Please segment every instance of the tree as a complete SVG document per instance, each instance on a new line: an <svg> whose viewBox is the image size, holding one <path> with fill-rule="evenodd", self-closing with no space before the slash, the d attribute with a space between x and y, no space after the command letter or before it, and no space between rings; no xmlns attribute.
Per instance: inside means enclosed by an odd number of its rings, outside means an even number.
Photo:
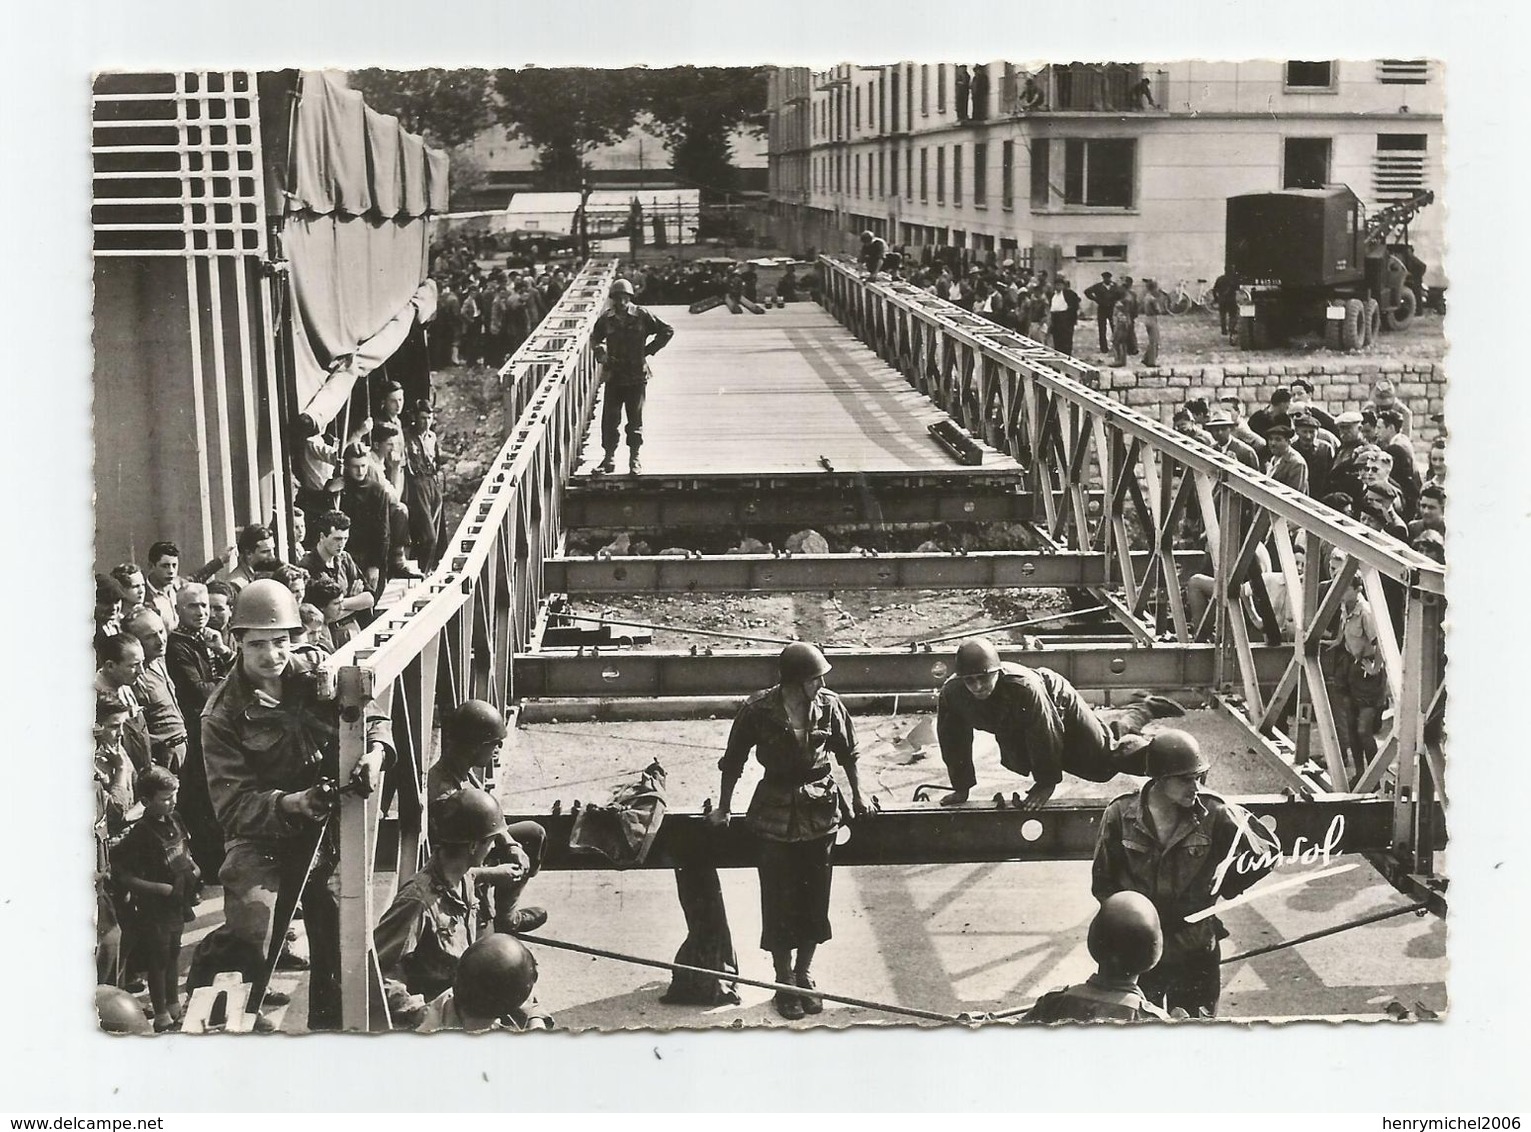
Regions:
<svg viewBox="0 0 1531 1132"><path fill-rule="evenodd" d="M582 68L548 69L529 67L516 70L501 69L494 74L493 87L497 102L496 116L511 132L536 148L547 189L578 189L583 176L583 157L595 148L622 140L636 125L641 106L643 72L635 70L605 70Z"/></svg>
<svg viewBox="0 0 1531 1132"><path fill-rule="evenodd" d="M729 137L739 127L758 132L763 129L767 95L766 73L761 69L734 67L674 67L643 72L644 104L654 130L670 147L676 176L712 196L732 191L736 182Z"/></svg>
<svg viewBox="0 0 1531 1132"><path fill-rule="evenodd" d="M492 121L488 71L481 69L428 69L405 71L371 68L351 72L349 77L352 88L360 91L370 107L380 112L396 116L406 129L422 134L431 145L443 148L457 147L475 138Z"/></svg>

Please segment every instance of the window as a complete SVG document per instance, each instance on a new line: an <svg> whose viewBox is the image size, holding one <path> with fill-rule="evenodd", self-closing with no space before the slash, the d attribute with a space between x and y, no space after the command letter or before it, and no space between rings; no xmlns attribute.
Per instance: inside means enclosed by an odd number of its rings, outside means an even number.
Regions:
<svg viewBox="0 0 1531 1132"><path fill-rule="evenodd" d="M861 160L860 155L852 155L851 158L853 166L852 173L854 195L860 197L861 179Z"/></svg>
<svg viewBox="0 0 1531 1132"><path fill-rule="evenodd" d="M975 206L985 205L987 201L987 143L975 143L973 149L973 175L972 196Z"/></svg>
<svg viewBox="0 0 1531 1132"><path fill-rule="evenodd" d="M886 131L886 113L885 100L879 94L876 79L868 83L869 106L875 104L877 108L877 128L880 133Z"/></svg>
<svg viewBox="0 0 1531 1132"><path fill-rule="evenodd" d="M936 69L937 81L937 113L944 113L946 109L946 65L938 64Z"/></svg>
<svg viewBox="0 0 1531 1132"><path fill-rule="evenodd" d="M889 194L893 197L899 196L899 163L897 151L894 151L889 162L890 169Z"/></svg>
<svg viewBox="0 0 1531 1132"><path fill-rule="evenodd" d="M1379 134L1377 138L1377 150L1373 176L1373 198L1382 203L1405 199L1426 188L1425 166L1428 140L1426 134Z"/></svg>
<svg viewBox="0 0 1531 1132"><path fill-rule="evenodd" d="M914 200L914 182L913 167L914 151L912 146L905 150L905 183L906 199L911 202Z"/></svg>
<svg viewBox="0 0 1531 1132"><path fill-rule="evenodd" d="M1332 61L1287 61L1285 71L1285 84L1287 89L1326 90L1332 89L1334 73Z"/></svg>
<svg viewBox="0 0 1531 1132"><path fill-rule="evenodd" d="M920 152L920 199L922 203L928 201L928 147L921 147Z"/></svg>
<svg viewBox="0 0 1531 1132"><path fill-rule="evenodd" d="M906 129L912 131L914 124L914 92L915 88L914 75L914 66L911 62L908 66L906 78L906 115L905 119Z"/></svg>
<svg viewBox="0 0 1531 1132"><path fill-rule="evenodd" d="M944 203L945 199L946 175L946 150L944 146L936 146L936 200L938 204Z"/></svg>
<svg viewBox="0 0 1531 1132"><path fill-rule="evenodd" d="M886 172L886 154L880 151L877 156L877 167L878 171L877 186L877 196L884 197L887 195Z"/></svg>
<svg viewBox="0 0 1531 1132"><path fill-rule="evenodd" d="M1014 141L1004 141L1002 145L1002 168L1001 201L1002 207L1006 209L1014 208Z"/></svg>
<svg viewBox="0 0 1531 1132"><path fill-rule="evenodd" d="M861 125L861 91L857 87L853 92L854 120L854 125L858 130Z"/></svg>
<svg viewBox="0 0 1531 1132"><path fill-rule="evenodd" d="M1083 139L1071 138L1064 141L1064 202L1069 205L1127 208L1134 204L1135 156L1135 141L1131 139Z"/></svg>
<svg viewBox="0 0 1531 1132"><path fill-rule="evenodd" d="M1305 189L1320 188L1329 182L1332 143L1330 138L1303 138L1291 137L1284 140L1283 189Z"/></svg>
<svg viewBox="0 0 1531 1132"><path fill-rule="evenodd" d="M1031 204L1034 209L1048 207L1051 199L1050 170L1051 143L1044 138L1033 143L1030 148L1030 188Z"/></svg>
<svg viewBox="0 0 1531 1132"><path fill-rule="evenodd" d="M1074 258L1079 261L1096 261L1125 262L1127 258L1127 244L1111 244L1109 245L1076 245L1074 252Z"/></svg>
<svg viewBox="0 0 1531 1132"><path fill-rule="evenodd" d="M953 203L960 205L962 201L962 192L963 188L962 179L963 168L962 161L962 146L958 144L953 146L953 158L952 162L953 176Z"/></svg>
<svg viewBox="0 0 1531 1132"><path fill-rule="evenodd" d="M889 88L889 123L891 132L895 133L899 132L900 75L896 67L891 73L891 84Z"/></svg>
<svg viewBox="0 0 1531 1132"><path fill-rule="evenodd" d="M1380 83L1396 85L1422 85L1428 82L1429 74L1429 62L1423 59L1414 60L1384 59L1378 61L1377 78Z"/></svg>
<svg viewBox="0 0 1531 1132"><path fill-rule="evenodd" d="M930 84L929 65L921 65L921 93L920 97L921 113L924 117L929 115L929 102Z"/></svg>

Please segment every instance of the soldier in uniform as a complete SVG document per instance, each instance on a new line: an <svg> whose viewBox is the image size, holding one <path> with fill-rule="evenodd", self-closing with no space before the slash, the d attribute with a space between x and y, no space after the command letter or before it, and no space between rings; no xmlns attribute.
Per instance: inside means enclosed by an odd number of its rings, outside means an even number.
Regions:
<svg viewBox="0 0 1531 1132"><path fill-rule="evenodd" d="M1191 734L1168 729L1155 735L1144 752L1150 781L1139 791L1115 798L1104 811L1093 863L1092 892L1102 903L1121 892L1139 892L1153 902L1164 931L1163 957L1138 980L1144 994L1168 1010L1183 1009L1192 1017L1215 1015L1220 994L1220 940L1229 934L1215 915L1188 924L1186 917L1212 907L1219 897L1235 897L1271 871L1281 851L1278 841L1244 809L1203 788L1210 765Z"/></svg>
<svg viewBox="0 0 1531 1132"><path fill-rule="evenodd" d="M628 280L619 278L613 282L609 291L612 306L600 315L590 335L595 357L605 368L601 431L604 459L596 470L602 473L613 473L622 415L626 413L626 432L630 456L630 474L641 473L640 449L643 439L643 410L649 373L647 358L662 349L674 335L673 328L633 301L633 286Z"/></svg>
<svg viewBox="0 0 1531 1132"><path fill-rule="evenodd" d="M463 954L458 964L453 986L428 1004L417 1032L459 1031L480 1032L485 1030L530 1028L521 1009L531 995L537 979L537 965L534 957L522 942L508 934L494 933L479 938Z"/></svg>
<svg viewBox="0 0 1531 1132"><path fill-rule="evenodd" d="M302 631L297 602L289 589L271 578L249 582L237 595L231 626L239 651L233 670L209 698L200 721L209 795L225 839L225 858L220 871L227 925L244 954L240 970L252 981L260 974L271 945L278 901L300 889L311 954L309 1028L337 1029L340 1022L340 957L337 829L328 822L339 772L338 705L321 697L314 671L323 655L315 648L293 644ZM394 754L387 692L366 721L367 747L350 776L353 788L365 796L375 789Z"/></svg>
<svg viewBox="0 0 1531 1132"><path fill-rule="evenodd" d="M1170 1015L1145 997L1138 983L1138 976L1156 966L1162 954L1163 942L1160 920L1151 900L1136 892L1119 892L1106 899L1089 927L1087 943L1090 954L1097 964L1097 973L1084 982L1042 995L1022 1020L1039 1023L1168 1020Z"/></svg>
<svg viewBox="0 0 1531 1132"><path fill-rule="evenodd" d="M1121 710L1110 724L1100 717L1062 676L1050 670L1002 662L992 642L976 636L961 643L957 651L955 671L939 692L936 731L953 790L941 799L943 806L964 803L976 781L971 751L975 730L995 734L1003 767L1035 780L1021 807L1036 810L1052 797L1065 772L1091 781L1105 782L1119 774L1144 774L1142 752L1148 741L1138 732L1152 719L1185 714L1177 703L1155 695Z"/></svg>

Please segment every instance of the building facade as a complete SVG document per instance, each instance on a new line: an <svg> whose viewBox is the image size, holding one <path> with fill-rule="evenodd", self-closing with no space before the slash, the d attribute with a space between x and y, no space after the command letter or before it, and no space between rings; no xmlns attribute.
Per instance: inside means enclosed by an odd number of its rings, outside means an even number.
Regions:
<svg viewBox="0 0 1531 1132"><path fill-rule="evenodd" d="M842 65L823 71L784 67L773 74L769 95L769 230L782 246L796 250L850 250L863 229L912 248L942 244L1086 276L1098 269L1158 278L1167 285L1214 278L1223 270L1225 199L1234 194L1347 183L1370 210L1444 183L1443 87L1440 64L1422 59L1049 65L1033 69L999 60L971 66L908 62L874 66ZM1426 285L1442 287L1443 206L1426 207L1409 229L1416 252L1428 265Z"/></svg>

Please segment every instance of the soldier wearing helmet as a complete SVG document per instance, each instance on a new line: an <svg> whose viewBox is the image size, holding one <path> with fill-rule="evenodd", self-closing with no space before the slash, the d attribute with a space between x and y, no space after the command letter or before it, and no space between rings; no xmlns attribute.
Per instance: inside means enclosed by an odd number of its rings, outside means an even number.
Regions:
<svg viewBox="0 0 1531 1132"><path fill-rule="evenodd" d="M1097 973L1084 982L1042 995L1022 1020L1039 1023L1168 1020L1168 1013L1145 997L1139 986L1137 977L1156 966L1162 953L1163 941L1160 919L1150 899L1136 892L1119 892L1106 899L1090 925L1087 939L1088 951L1097 964Z"/></svg>
<svg viewBox="0 0 1531 1132"><path fill-rule="evenodd" d="M313 648L294 644L302 629L296 600L288 587L273 579L252 580L237 595L230 627L238 653L233 669L207 700L200 724L209 795L224 837L226 855L220 871L227 926L245 954L240 968L248 979L258 978L276 929L275 912L281 892L300 884L311 955L309 1028L336 1029L340 1021L340 952L337 879L338 839L334 825L325 828L315 858L314 839L329 815L334 793L320 783L340 781L338 703L321 698L313 672L323 655ZM348 776L355 789L364 795L376 788L393 753L390 691L372 703L365 722L367 746Z"/></svg>
<svg viewBox="0 0 1531 1132"><path fill-rule="evenodd" d="M619 278L610 287L611 306L599 316L590 336L595 358L605 368L601 429L604 458L596 470L601 473L613 473L623 414L627 422L626 433L630 456L630 473L636 475L641 471L640 450L643 439L643 410L650 370L647 359L668 344L674 333L673 328L633 302L634 288L628 280Z"/></svg>
<svg viewBox="0 0 1531 1132"><path fill-rule="evenodd" d="M1220 940L1228 934L1215 915L1188 924L1185 917L1211 907L1219 897L1236 896L1271 871L1281 847L1274 837L1244 809L1203 788L1210 765L1194 737L1180 730L1166 730L1155 734L1144 752L1150 780L1141 790L1117 797L1105 809L1094 857L1092 892L1103 903L1121 892L1139 892L1153 903L1165 933L1162 958L1138 980L1145 995L1169 1010L1182 1009L1192 1016L1214 1016L1220 994Z"/></svg>
<svg viewBox="0 0 1531 1132"><path fill-rule="evenodd" d="M395 1027L414 1028L423 1021L428 1003L453 987L460 961L478 936L476 877L491 852L510 840L502 811L489 793L468 787L440 802L431 822L432 853L425 867L402 886L374 929L374 942L390 1015ZM533 930L546 921L546 913L526 918L520 930Z"/></svg>
<svg viewBox="0 0 1531 1132"><path fill-rule="evenodd" d="M465 789L482 789L489 771L493 768L508 732L504 714L487 701L469 698L444 719L442 753L427 773L427 800L433 832L442 801ZM533 919L547 920L543 909L516 907L528 882L540 869L546 845L546 831L536 822L524 821L508 826L505 844L491 852L489 867L477 871L478 880L490 889L497 931L530 930L525 926Z"/></svg>
<svg viewBox="0 0 1531 1132"><path fill-rule="evenodd" d="M954 672L939 691L936 731L953 790L941 799L943 806L965 802L976 781L972 752L975 731L991 732L997 740L1002 766L1035 782L1022 803L1022 809L1038 809L1051 798L1065 772L1090 781L1105 782L1119 774L1144 774L1141 752L1147 742L1139 732L1151 719L1182 715L1184 710L1167 698L1152 696L1114 712L1110 724L1096 713L1065 678L1049 669L1002 662L994 645L987 638L973 637L959 644Z"/></svg>
<svg viewBox="0 0 1531 1132"><path fill-rule="evenodd" d="M535 958L522 942L507 934L492 933L477 940L464 952L458 964L453 986L429 1003L417 1032L459 1031L476 1032L497 1029L523 1029L536 1028L534 1019L525 1014L523 1007L531 995L538 973Z"/></svg>
<svg viewBox="0 0 1531 1132"><path fill-rule="evenodd" d="M725 825L730 819L733 793L752 748L765 773L747 810L746 823L757 839L762 915L761 948L772 953L776 982L805 990L800 996L777 991L775 1007L784 1018L795 1019L822 1011L822 999L812 994L811 966L817 946L831 937L829 902L832 872L832 851L844 801L832 775L832 758L840 763L849 786L852 810L858 816L867 812L857 773L857 745L852 721L840 698L824 687L824 677L832 668L817 646L797 641L784 648L778 659L780 683L749 698L737 713L720 766L722 774L719 803L708 820Z"/></svg>

